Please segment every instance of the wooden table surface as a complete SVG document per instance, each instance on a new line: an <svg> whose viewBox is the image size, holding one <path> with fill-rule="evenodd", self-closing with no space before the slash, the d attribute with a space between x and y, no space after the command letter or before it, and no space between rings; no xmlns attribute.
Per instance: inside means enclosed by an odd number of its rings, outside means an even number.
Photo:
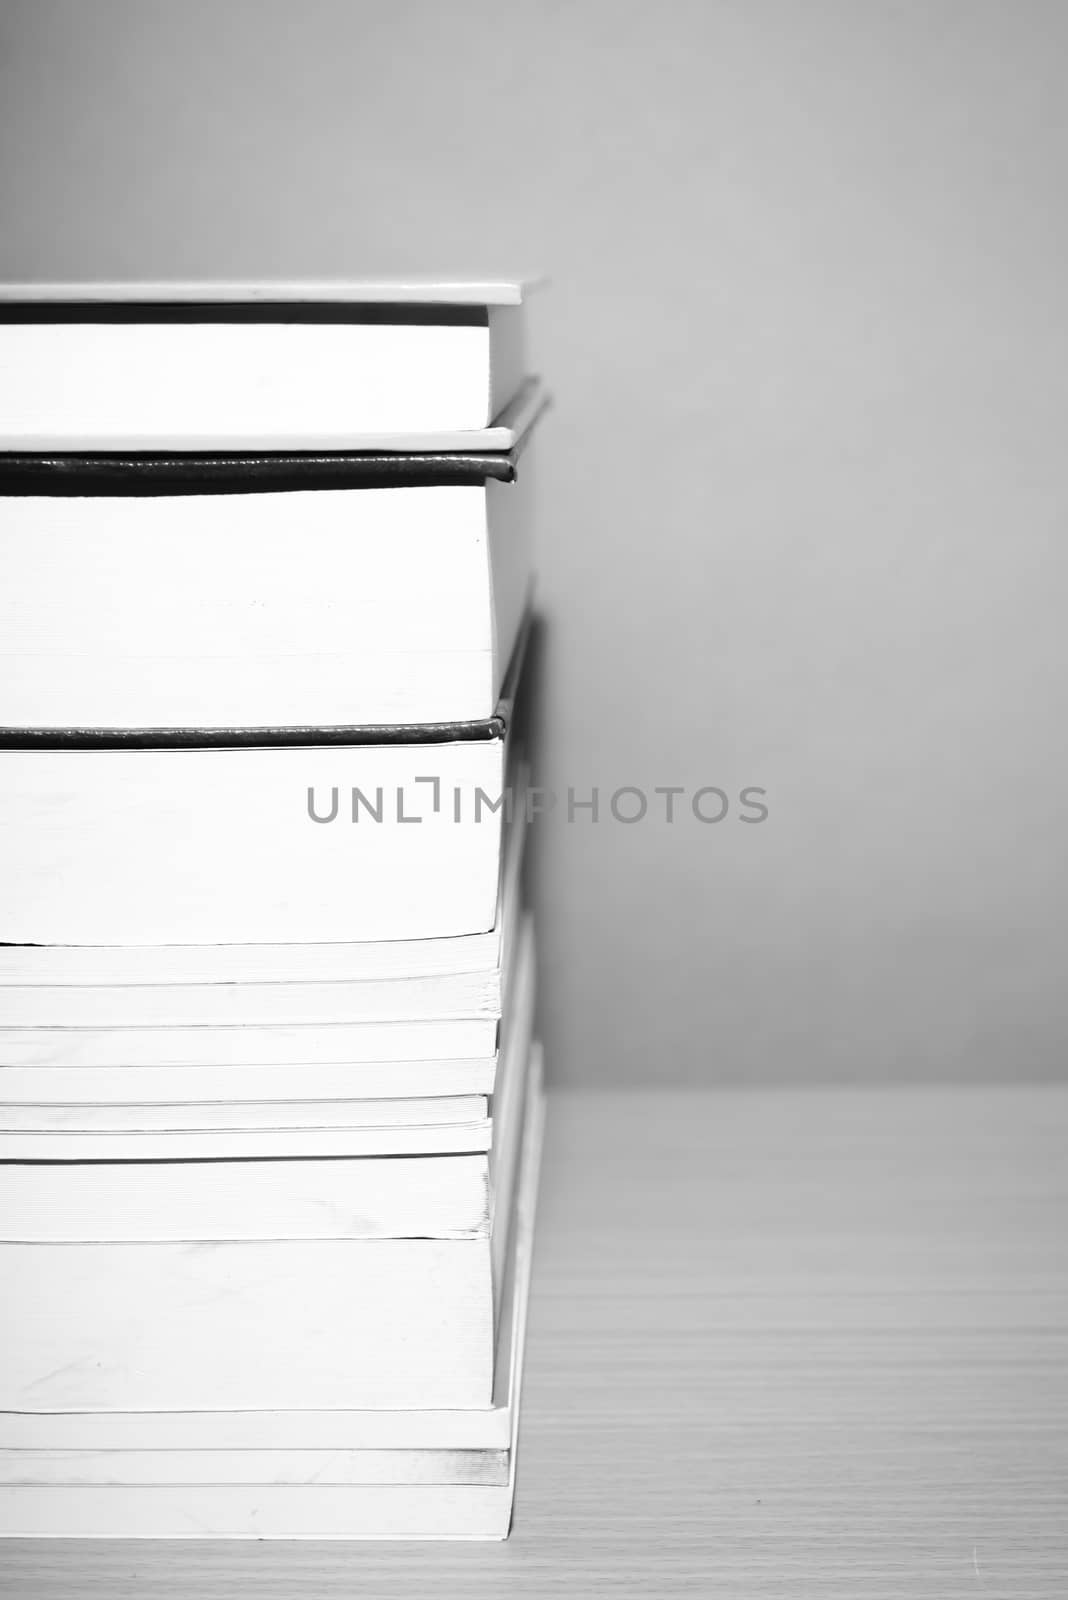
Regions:
<svg viewBox="0 0 1068 1600"><path fill-rule="evenodd" d="M0 1551L0 1590L21 1600L49 1597L332 1597L718 1596L847 1597L1068 1596L1068 1087L556 1094L550 1099L514 1533L507 1545L9 1544Z"/></svg>

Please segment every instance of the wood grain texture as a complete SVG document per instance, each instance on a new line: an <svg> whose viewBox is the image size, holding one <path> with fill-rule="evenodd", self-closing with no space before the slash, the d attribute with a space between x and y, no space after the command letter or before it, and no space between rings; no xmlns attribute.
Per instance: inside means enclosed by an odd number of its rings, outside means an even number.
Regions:
<svg viewBox="0 0 1068 1600"><path fill-rule="evenodd" d="M554 1095L551 1103L530 1331L515 1530L507 1546L142 1546L14 1543L0 1551L0 1589L25 1600L94 1596L280 1600L316 1596L764 1596L892 1597L1057 1596L1068 1594L1068 1089L958 1088Z"/></svg>

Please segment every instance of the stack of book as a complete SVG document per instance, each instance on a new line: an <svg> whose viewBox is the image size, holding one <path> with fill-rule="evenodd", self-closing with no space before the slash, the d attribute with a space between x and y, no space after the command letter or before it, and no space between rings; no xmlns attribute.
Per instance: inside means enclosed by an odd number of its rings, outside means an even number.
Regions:
<svg viewBox="0 0 1068 1600"><path fill-rule="evenodd" d="M122 1537L505 1537L510 1523L542 1106L532 931L520 893L527 805L523 667L530 627L533 435L547 398L526 369L519 285L371 282L347 286L6 289L0 303L0 1256L7 1305L0 1332L0 1534Z"/></svg>

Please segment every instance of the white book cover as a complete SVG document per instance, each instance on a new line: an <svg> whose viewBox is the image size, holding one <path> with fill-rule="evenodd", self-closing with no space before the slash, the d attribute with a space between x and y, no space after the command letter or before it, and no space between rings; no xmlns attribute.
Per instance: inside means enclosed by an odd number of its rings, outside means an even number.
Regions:
<svg viewBox="0 0 1068 1600"><path fill-rule="evenodd" d="M505 769L505 738L490 736L425 744L318 744L209 748L0 748L0 942L20 944L171 944L317 942L446 937L487 931L495 922Z"/></svg>
<svg viewBox="0 0 1068 1600"><path fill-rule="evenodd" d="M498 972L504 963L503 944L511 907L519 902L521 872L527 836L526 820L529 768L518 758L510 780L515 801L502 829L504 854L493 926L485 932L442 938L349 942L146 945L0 945L0 1018L3 1011L3 992L9 987L100 986L339 983L386 983L402 985L419 980Z"/></svg>
<svg viewBox="0 0 1068 1600"><path fill-rule="evenodd" d="M384 283L0 285L0 450L29 452L410 449L509 448L511 430L496 421L515 393L524 372L523 284L516 281L499 285L455 285L447 302L445 284Z"/></svg>
<svg viewBox="0 0 1068 1600"><path fill-rule="evenodd" d="M496 1054L498 1025L495 1018L439 1022L330 1024L220 1027L78 1029L74 1028L0 1028L0 1060L14 1068L75 1067L127 1068L150 1067L198 1068L276 1066L309 1067L484 1060Z"/></svg>
<svg viewBox="0 0 1068 1600"><path fill-rule="evenodd" d="M486 1057L309 1064L306 1060L285 1064L130 1066L42 1065L0 1066L0 1091L4 1104L12 1107L48 1103L83 1104L240 1104L291 1100L324 1101L394 1097L429 1098L492 1094L497 1077L499 1053L492 1040Z"/></svg>

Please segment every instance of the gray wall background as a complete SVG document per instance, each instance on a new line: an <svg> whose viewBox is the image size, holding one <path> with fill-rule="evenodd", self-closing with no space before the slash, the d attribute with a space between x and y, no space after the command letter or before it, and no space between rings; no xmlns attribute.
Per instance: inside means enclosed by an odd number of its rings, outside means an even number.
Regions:
<svg viewBox="0 0 1068 1600"><path fill-rule="evenodd" d="M0 271L4 276L360 274L384 265L546 269L555 282L534 308L538 357L558 397L543 479L540 562L547 632L544 781L558 787L763 786L768 822L545 823L539 852L546 1032L558 1081L1062 1076L1065 1069L1066 564L1068 349L1068 5L1030 0L693 3L243 3L7 2L0 9Z"/></svg>

